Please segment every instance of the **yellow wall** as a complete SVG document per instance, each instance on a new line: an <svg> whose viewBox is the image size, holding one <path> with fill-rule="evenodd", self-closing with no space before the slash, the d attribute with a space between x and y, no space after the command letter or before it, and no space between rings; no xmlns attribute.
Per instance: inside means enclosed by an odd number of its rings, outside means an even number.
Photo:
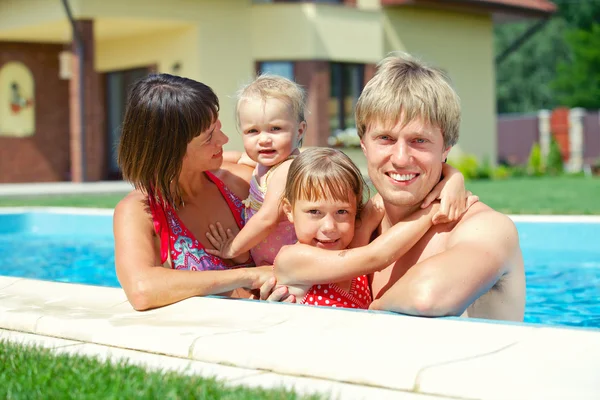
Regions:
<svg viewBox="0 0 600 400"><path fill-rule="evenodd" d="M2 0L0 3L0 29L5 30L14 29L61 20L65 18L65 14L62 5L61 1L35 0Z"/></svg>
<svg viewBox="0 0 600 400"><path fill-rule="evenodd" d="M251 49L252 45L248 19L250 3L244 0L229 0L225 2L213 1L196 2L186 13L185 25L190 25L190 18L194 21L193 27L165 30L152 33L108 40L102 40L97 43L96 66L98 70L104 72L157 64L159 72L173 73L172 67L177 61L182 65L178 74L200 81L210 86L218 95L221 105L221 119L224 131L231 138L226 148L242 150L241 138L235 125L233 96L240 85L250 80L254 73L254 61ZM80 11L84 14L93 13L110 18L121 11L118 2L101 3L94 0L89 3L95 6ZM170 19L175 16L170 9L177 4L153 1L145 7L144 17L161 15ZM164 12L159 7L162 3Z"/></svg>
<svg viewBox="0 0 600 400"><path fill-rule="evenodd" d="M300 4L282 4L257 4L252 7L252 53L257 60L301 60L322 59L351 62L374 62L381 57L383 48L383 39L381 27L381 13L337 5L315 4L308 3ZM284 29L269 21L284 21Z"/></svg>
<svg viewBox="0 0 600 400"><path fill-rule="evenodd" d="M491 161L495 160L496 150L496 118L494 54L493 49L493 24L491 18L487 16L409 8L394 8L385 10L384 24L386 53L392 51L406 51L422 58L426 61L446 70L449 74L461 99L462 111L462 122L458 149L451 151L451 156L455 156L462 151L475 154L479 157L489 155Z"/></svg>
<svg viewBox="0 0 600 400"><path fill-rule="evenodd" d="M255 72L254 61L252 54L252 39L250 31L250 2L246 0L230 0L224 1L207 2L207 7L198 20L199 34L199 61L198 68L200 80L213 88L219 97L221 106L220 114L224 132L229 136L230 140L225 149L243 150L241 136L236 127L234 115L234 96L239 87L253 78Z"/></svg>
<svg viewBox="0 0 600 400"><path fill-rule="evenodd" d="M157 65L159 72L173 73L172 67L176 62L181 64L180 74L195 79L199 79L198 68L198 53L192 49L198 49L198 28L182 28L168 31L160 31L155 33L107 40L97 40L96 45L96 52L95 67L100 72L105 72L153 65Z"/></svg>

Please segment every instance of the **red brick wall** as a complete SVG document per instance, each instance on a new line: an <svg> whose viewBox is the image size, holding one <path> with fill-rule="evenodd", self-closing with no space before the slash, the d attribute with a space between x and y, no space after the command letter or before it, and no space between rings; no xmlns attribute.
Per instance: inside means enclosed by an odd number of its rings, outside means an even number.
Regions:
<svg viewBox="0 0 600 400"><path fill-rule="evenodd" d="M63 181L68 179L69 161L69 81L59 79L59 53L62 49L62 45L0 42L0 68L9 61L23 62L32 72L35 86L35 135L22 138L0 136L0 183Z"/></svg>
<svg viewBox="0 0 600 400"><path fill-rule="evenodd" d="M303 86L307 93L308 100L306 117L308 126L307 133L303 141L303 146L327 146L327 140L330 134L328 108L330 92L330 73L329 62L325 61L315 61L297 61L294 66L296 82Z"/></svg>

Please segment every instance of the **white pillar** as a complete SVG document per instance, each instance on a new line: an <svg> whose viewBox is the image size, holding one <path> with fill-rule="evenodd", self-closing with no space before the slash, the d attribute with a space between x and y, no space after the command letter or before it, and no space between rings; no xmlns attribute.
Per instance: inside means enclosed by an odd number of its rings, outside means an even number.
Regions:
<svg viewBox="0 0 600 400"><path fill-rule="evenodd" d="M569 117L569 141L570 155L569 162L567 167L570 172L580 172L583 167L583 118L585 115L585 109L579 108L574 108L570 110Z"/></svg>
<svg viewBox="0 0 600 400"><path fill-rule="evenodd" d="M538 122L539 140L542 158L545 161L549 153L551 139L550 116L551 114L549 110L542 109L538 111Z"/></svg>

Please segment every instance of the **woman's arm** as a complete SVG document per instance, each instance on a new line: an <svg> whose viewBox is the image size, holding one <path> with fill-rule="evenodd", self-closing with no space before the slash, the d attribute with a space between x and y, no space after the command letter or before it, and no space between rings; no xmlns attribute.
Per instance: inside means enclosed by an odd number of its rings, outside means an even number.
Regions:
<svg viewBox="0 0 600 400"><path fill-rule="evenodd" d="M307 285L320 284L340 281L381 270L399 258L415 245L418 241L432 226L432 218L440 205L435 204L428 208L417 211L405 220L398 223L366 246L338 251L327 250L301 244L297 244L283 247L275 259L274 270L278 284L287 285Z"/></svg>
<svg viewBox="0 0 600 400"><path fill-rule="evenodd" d="M274 172L269 180L264 201L261 207L257 212L246 224L238 234L234 236L231 230L223 231L222 227L218 222L216 227L211 224L210 231L206 233L207 237L216 250L206 249L207 253L226 259L234 258L256 246L268 236L277 225L283 215L281 201L281 197L284 191L287 174L291 160L281 165ZM223 232L220 234L214 234L219 232Z"/></svg>
<svg viewBox="0 0 600 400"><path fill-rule="evenodd" d="M190 297L223 293L238 288L258 289L273 274L269 267L236 269L220 271L181 271L164 268L160 264L156 247L152 220L148 213L144 195L139 192L132 192L120 202L114 210L113 227L115 243L115 260L118 279L134 309L143 310L159 307L174 303Z"/></svg>

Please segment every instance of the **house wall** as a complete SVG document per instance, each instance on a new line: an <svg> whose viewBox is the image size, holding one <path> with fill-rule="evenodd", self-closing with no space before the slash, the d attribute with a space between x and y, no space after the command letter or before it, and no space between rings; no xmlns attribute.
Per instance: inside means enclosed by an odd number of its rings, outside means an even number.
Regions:
<svg viewBox="0 0 600 400"><path fill-rule="evenodd" d="M61 45L0 42L0 69L7 62L20 62L27 66L32 73L34 82L35 132L32 136L20 137L0 136L0 183L61 181L69 179L69 111L68 107L69 91L68 81L59 79L59 53L62 49ZM56 107L57 104L64 104L64 107ZM2 107L9 106L3 103Z"/></svg>
<svg viewBox="0 0 600 400"><path fill-rule="evenodd" d="M451 152L451 157L464 152L473 154L481 158L487 156L494 161L496 157L496 120L495 75L493 41L493 23L490 16L401 7L384 9L384 18L385 52L398 51L406 51L430 63L447 71L461 99L462 117L460 136L457 148Z"/></svg>

